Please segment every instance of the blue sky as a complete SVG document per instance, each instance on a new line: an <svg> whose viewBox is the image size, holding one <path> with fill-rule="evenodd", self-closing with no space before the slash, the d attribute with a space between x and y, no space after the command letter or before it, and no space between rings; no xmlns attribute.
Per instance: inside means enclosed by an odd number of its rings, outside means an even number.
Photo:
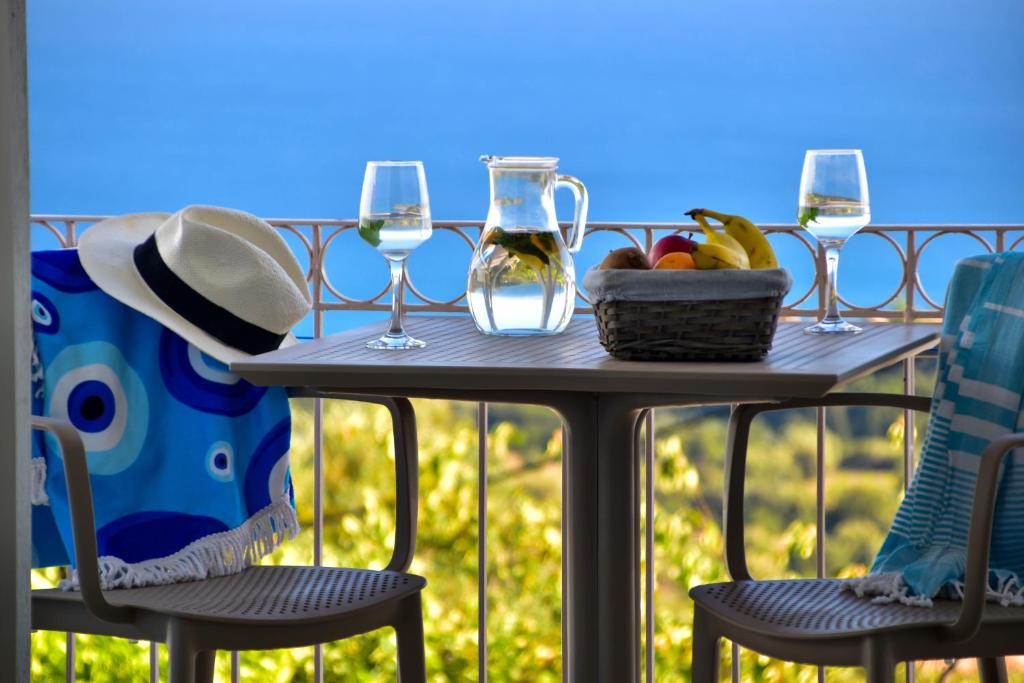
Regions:
<svg viewBox="0 0 1024 683"><path fill-rule="evenodd" d="M807 147L862 147L868 161L876 221L1024 221L1024 4L1017 2L869 1L840 3L806 0L609 3L601 1L486 3L456 2L179 2L29 0L33 210L109 213L173 207L197 201L236 205L264 215L352 216L364 161L373 158L421 158L426 162L437 217L478 218L486 208L486 176L475 160L480 153L556 155L590 186L594 219L674 220L693 204L728 205L761 221L792 220L802 152Z"/></svg>
<svg viewBox="0 0 1024 683"><path fill-rule="evenodd" d="M857 2L701 0L455 2L322 0L183 2L28 0L32 211L39 213L113 213L176 209L189 203L219 203L265 216L354 217L365 160L415 157L425 162L435 218L481 219L487 211L487 178L479 154L542 154L562 157L562 170L580 177L589 187L593 220L678 221L693 206L708 206L764 222L793 222L803 151L815 147L860 147L866 155L874 223L1024 223L1024 2L1005 0L861 0ZM840 287L864 303L884 298L900 267L895 256L875 258L877 239L857 237L849 245ZM450 295L463 287L468 253L454 257L440 236L412 256L421 280ZM339 283L367 296L387 282L383 263L367 279L363 260L377 257L353 242L330 274ZM934 250L922 269L939 289L953 261L975 246L954 240ZM572 216L568 196L559 202L561 218Z"/></svg>

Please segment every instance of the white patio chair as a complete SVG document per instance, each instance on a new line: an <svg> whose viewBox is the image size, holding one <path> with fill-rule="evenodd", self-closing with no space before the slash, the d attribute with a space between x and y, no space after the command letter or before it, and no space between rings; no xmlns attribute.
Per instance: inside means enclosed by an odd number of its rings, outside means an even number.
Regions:
<svg viewBox="0 0 1024 683"><path fill-rule="evenodd" d="M895 604L877 604L857 596L835 579L761 581L753 580L747 567L744 543L744 486L750 423L762 412L814 406L887 406L920 411L930 410L930 398L914 396L844 393L808 400L742 405L735 410L730 421L727 450L725 509L726 561L733 581L699 586L689 592L694 602L693 683L719 682L719 640L724 637L744 647L778 659L822 666L864 666L869 683L893 683L897 662L931 659L978 658L982 683L1006 683L1005 655L1024 654L1024 609L986 602L989 550L1000 463L1008 452L1024 445L1024 432L994 439L981 457L974 497L969 539L964 601L936 600L932 609Z"/></svg>
<svg viewBox="0 0 1024 683"><path fill-rule="evenodd" d="M167 643L170 683L209 683L213 680L215 651L289 648L324 643L386 627L397 631L399 672L403 683L426 681L420 594L427 582L421 577L406 573L414 552L417 509L417 457L415 420L411 404L403 398L340 397L386 404L392 414L396 446L397 522L393 555L384 571L306 566L253 566L238 574L190 582L130 589L101 590L91 492L84 446L78 432L68 423L45 417L33 417L33 428L50 432L57 440L64 462L80 590L32 590L32 628L111 636Z"/></svg>

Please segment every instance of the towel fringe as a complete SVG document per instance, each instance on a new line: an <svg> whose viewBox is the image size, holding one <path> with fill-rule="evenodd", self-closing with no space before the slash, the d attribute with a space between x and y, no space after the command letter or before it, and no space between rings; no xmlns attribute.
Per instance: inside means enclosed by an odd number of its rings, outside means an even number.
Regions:
<svg viewBox="0 0 1024 683"><path fill-rule="evenodd" d="M859 597L872 597L871 602L875 604L888 604L896 602L911 606L924 607L933 607L933 601L926 596L914 595L909 594L909 587L904 583L902 575L898 572L885 572L847 580L843 582L844 588L853 592Z"/></svg>
<svg viewBox="0 0 1024 683"><path fill-rule="evenodd" d="M1012 574L999 577L998 582L994 589L990 583L986 591L986 599L990 602L995 602L1004 607L1014 606L1019 607L1024 606L1024 586L1018 576ZM965 584L961 581L957 580L950 583L951 591L956 599L963 600Z"/></svg>
<svg viewBox="0 0 1024 683"><path fill-rule="evenodd" d="M30 496L30 501L31 505L50 505L50 500L45 488L47 473L47 467L45 458L41 457L33 457L31 460L31 468L32 486Z"/></svg>
<svg viewBox="0 0 1024 683"><path fill-rule="evenodd" d="M859 597L871 597L874 604L886 604L897 602L910 606L931 608L934 602L926 596L911 595L907 586L899 572L885 572L858 578L848 579L843 582L844 588L853 592ZM987 601L997 603L1005 607L1024 607L1024 586L1018 576L1012 574L999 577L996 587L990 584L985 592ZM947 584L946 589L952 599L964 600L964 582L957 580Z"/></svg>
<svg viewBox="0 0 1024 683"><path fill-rule="evenodd" d="M299 522L286 494L255 514L235 529L210 535L196 540L172 555L129 564L114 556L98 557L101 587L105 590L160 585L206 579L238 573L257 562L287 540L294 538L299 530ZM60 583L61 590L78 590L78 570L71 570L69 578Z"/></svg>

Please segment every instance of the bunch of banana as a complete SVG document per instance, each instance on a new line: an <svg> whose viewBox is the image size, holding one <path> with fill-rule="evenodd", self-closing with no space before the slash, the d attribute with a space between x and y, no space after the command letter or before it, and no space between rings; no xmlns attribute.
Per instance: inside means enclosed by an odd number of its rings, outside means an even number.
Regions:
<svg viewBox="0 0 1024 683"><path fill-rule="evenodd" d="M750 269L750 262L747 254L739 242L730 235L716 232L701 214L691 215L701 226L707 240L705 244L698 244L691 255L698 268L702 270L713 269Z"/></svg>
<svg viewBox="0 0 1024 683"><path fill-rule="evenodd" d="M721 237L729 237L732 243L742 251L750 269L778 268L777 258L771 245L759 228L750 221L742 216L725 214L705 209L693 209L686 213L699 223L708 237L709 245L717 242L711 238L711 234ZM722 223L726 235L719 234L707 223L707 216ZM708 268L741 268L745 266L731 265L709 265ZM698 261L698 267L704 268Z"/></svg>

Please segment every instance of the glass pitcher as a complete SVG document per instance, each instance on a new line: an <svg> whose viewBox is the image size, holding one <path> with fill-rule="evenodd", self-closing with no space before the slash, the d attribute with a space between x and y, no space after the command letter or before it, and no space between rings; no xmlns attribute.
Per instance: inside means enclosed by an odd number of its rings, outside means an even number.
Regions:
<svg viewBox="0 0 1024 683"><path fill-rule="evenodd" d="M490 206L483 232L473 255L467 285L469 308L478 329L483 333L499 335L544 335L560 333L568 324L575 305L575 273L571 254L578 252L582 245L589 198L584 185L574 177L556 174L558 159L554 157L506 157L482 156L490 172ZM575 197L575 211L567 247L555 216L554 191L561 186L570 189Z"/></svg>

